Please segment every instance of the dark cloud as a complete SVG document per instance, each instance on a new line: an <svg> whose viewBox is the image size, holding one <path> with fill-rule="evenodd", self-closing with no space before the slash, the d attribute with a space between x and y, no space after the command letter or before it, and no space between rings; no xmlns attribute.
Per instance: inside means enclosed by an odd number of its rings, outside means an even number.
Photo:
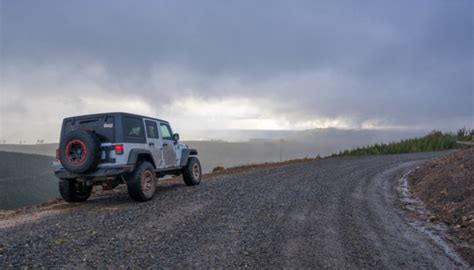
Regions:
<svg viewBox="0 0 474 270"><path fill-rule="evenodd" d="M271 113L291 121L324 118L349 118L357 127L370 120L388 126L404 126L409 127L439 125L450 128L454 124L473 125L474 54L472 1L332 1L328 2L306 1L63 1L2 1L1 12L2 36L1 59L7 69L21 72L22 66L28 66L28 70L67 66L71 73L83 71L82 66L97 65L104 69L99 78L91 77L93 82L114 94L128 94L131 90L139 97L153 96L157 107L164 106L186 95L203 99L250 98L256 101L272 100ZM9 74L4 80L29 80L29 74ZM63 93L68 93L68 87L62 87ZM35 90L23 86L25 92Z"/></svg>

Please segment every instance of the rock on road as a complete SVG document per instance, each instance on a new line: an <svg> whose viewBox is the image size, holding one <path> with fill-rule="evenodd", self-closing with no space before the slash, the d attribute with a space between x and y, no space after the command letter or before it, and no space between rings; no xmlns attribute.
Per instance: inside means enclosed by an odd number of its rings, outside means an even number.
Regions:
<svg viewBox="0 0 474 270"><path fill-rule="evenodd" d="M335 158L271 168L263 168L240 173L214 176L194 187L187 187L180 183L160 184L155 199L145 203L131 202L126 193L110 196L95 197L87 202L69 208L58 214L0 229L0 268L29 266L35 268L145 267L162 268L232 268L239 267L262 268L356 268L392 269L409 268L449 269L463 267L454 261L424 233L410 225L400 209L395 184L401 175L425 160L447 154L441 152L345 158Z"/></svg>

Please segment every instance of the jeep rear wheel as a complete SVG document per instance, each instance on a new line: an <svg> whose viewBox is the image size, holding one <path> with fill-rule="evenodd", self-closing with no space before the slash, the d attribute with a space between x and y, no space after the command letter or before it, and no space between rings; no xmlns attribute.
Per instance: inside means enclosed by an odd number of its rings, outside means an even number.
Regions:
<svg viewBox="0 0 474 270"><path fill-rule="evenodd" d="M197 185L200 183L202 177L202 173L201 166L199 160L195 157L190 157L187 164L183 169L183 179L186 185L190 186Z"/></svg>
<svg viewBox="0 0 474 270"><path fill-rule="evenodd" d="M136 201L147 201L153 198L156 190L156 177L154 168L152 164L148 162L143 162L138 164L134 171L126 177L127 182L127 186L128 192L131 198Z"/></svg>
<svg viewBox="0 0 474 270"><path fill-rule="evenodd" d="M65 201L70 202L82 202L87 200L90 196L92 192L92 185L88 186L84 183L79 182L75 179L60 179L59 184L59 190L62 197Z"/></svg>

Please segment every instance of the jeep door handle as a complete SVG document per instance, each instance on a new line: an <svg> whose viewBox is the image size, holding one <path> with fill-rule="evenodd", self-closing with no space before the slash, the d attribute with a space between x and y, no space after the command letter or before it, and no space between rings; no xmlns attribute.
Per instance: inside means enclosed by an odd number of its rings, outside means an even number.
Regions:
<svg viewBox="0 0 474 270"><path fill-rule="evenodd" d="M150 146L154 146L155 144L150 142L149 145Z"/></svg>
<svg viewBox="0 0 474 270"><path fill-rule="evenodd" d="M163 147L167 147L169 145L167 143L163 143Z"/></svg>

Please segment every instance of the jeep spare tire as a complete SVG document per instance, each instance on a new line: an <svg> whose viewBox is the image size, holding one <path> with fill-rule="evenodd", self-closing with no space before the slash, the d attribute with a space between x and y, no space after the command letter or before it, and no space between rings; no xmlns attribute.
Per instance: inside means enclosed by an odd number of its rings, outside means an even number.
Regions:
<svg viewBox="0 0 474 270"><path fill-rule="evenodd" d="M59 148L59 159L64 168L73 173L83 173L93 169L96 167L100 159L101 152L100 151L100 143L98 137L93 133L89 131L79 130L68 132L61 141Z"/></svg>

